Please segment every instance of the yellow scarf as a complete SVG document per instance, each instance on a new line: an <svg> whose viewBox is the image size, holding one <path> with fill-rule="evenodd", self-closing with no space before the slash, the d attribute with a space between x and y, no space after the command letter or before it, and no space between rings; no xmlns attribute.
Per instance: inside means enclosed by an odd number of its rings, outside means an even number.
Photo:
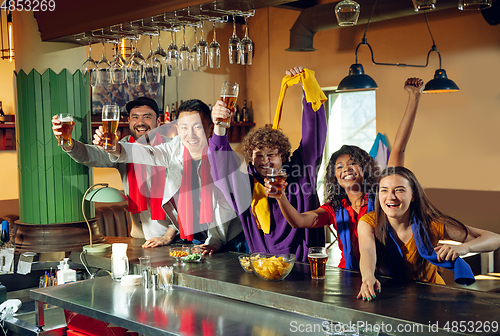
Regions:
<svg viewBox="0 0 500 336"><path fill-rule="evenodd" d="M311 104L314 111L317 111L327 99L316 80L314 75L314 71L304 68L304 71L292 77L286 76L283 78L277 107L273 124L273 129L278 129L281 118L282 108L284 98L287 88L301 82L303 86L307 102ZM256 220L257 226L266 234L270 234L270 210L264 187L254 177L254 187L251 206L252 211Z"/></svg>
<svg viewBox="0 0 500 336"><path fill-rule="evenodd" d="M279 99L276 110L273 125L273 129L278 129L281 118L282 108L284 98L287 88L296 84L300 82L302 83L306 98L306 101L311 104L314 111L317 111L321 106L327 99L327 98L316 80L314 71L304 68L302 72L292 77L288 76L285 76L282 81Z"/></svg>

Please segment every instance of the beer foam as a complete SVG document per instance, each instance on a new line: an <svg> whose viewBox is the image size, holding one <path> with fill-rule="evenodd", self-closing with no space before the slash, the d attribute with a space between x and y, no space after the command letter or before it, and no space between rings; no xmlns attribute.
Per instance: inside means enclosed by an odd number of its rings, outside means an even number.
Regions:
<svg viewBox="0 0 500 336"><path fill-rule="evenodd" d="M317 253L311 253L313 254L308 254L308 257L315 258L327 258L328 256L327 254Z"/></svg>
<svg viewBox="0 0 500 336"><path fill-rule="evenodd" d="M62 122L72 122L73 120L73 118L71 117L66 117L58 119Z"/></svg>
<svg viewBox="0 0 500 336"><path fill-rule="evenodd" d="M102 119L102 121L117 121L120 119Z"/></svg>

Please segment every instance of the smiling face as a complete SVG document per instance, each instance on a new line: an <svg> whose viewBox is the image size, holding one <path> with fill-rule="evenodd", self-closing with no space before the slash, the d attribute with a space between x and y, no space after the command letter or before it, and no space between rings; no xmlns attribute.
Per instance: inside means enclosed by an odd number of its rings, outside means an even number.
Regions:
<svg viewBox="0 0 500 336"><path fill-rule="evenodd" d="M160 121L155 112L155 111L148 106L142 105L144 106L138 106L131 109L129 117L129 126L130 132L134 139L136 140L145 134L152 129L156 128Z"/></svg>
<svg viewBox="0 0 500 336"><path fill-rule="evenodd" d="M193 159L197 159L201 158L203 148L208 144L208 137L210 133L210 123L202 119L200 115L197 111L185 111L180 113L177 123L178 134L183 144L189 151Z"/></svg>
<svg viewBox="0 0 500 336"><path fill-rule="evenodd" d="M271 149L267 147L264 147L260 149L254 149L252 155L252 162L260 176L264 178L267 177L268 168L274 168L278 169L278 170L282 168L283 161L282 157L277 148Z"/></svg>
<svg viewBox="0 0 500 336"><path fill-rule="evenodd" d="M409 208L414 199L412 189L409 181L401 175L388 175L381 179L379 189L379 200L381 208L389 219L408 220L409 216Z"/></svg>
<svg viewBox="0 0 500 336"><path fill-rule="evenodd" d="M335 175L339 185L347 191L358 191L362 190L363 174L362 167L356 163L348 154L339 155L335 163Z"/></svg>

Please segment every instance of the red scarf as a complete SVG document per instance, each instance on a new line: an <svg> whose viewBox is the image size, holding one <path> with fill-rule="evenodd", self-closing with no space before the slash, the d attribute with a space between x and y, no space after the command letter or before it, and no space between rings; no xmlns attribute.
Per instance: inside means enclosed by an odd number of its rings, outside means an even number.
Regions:
<svg viewBox="0 0 500 336"><path fill-rule="evenodd" d="M198 210L193 208L192 189L192 177L193 171L191 155L186 147L184 147L183 158L183 176L179 192L177 211L178 213L180 237L189 241L193 240L194 229L193 216L193 212ZM203 149L200 170L201 183L200 188L200 224L209 223L213 221L212 189L213 181L210 172L210 165L207 154L208 146Z"/></svg>
<svg viewBox="0 0 500 336"><path fill-rule="evenodd" d="M147 190L146 175L146 165L130 163L127 164L128 172L128 184L129 188L128 203L128 211L134 214L147 210L148 210L148 198L149 200L152 221L153 220L165 220L166 218L165 212L162 207L163 195L166 177L165 167L161 166L151 166L151 190ZM154 141L153 147L162 143L161 135L157 134ZM129 143L135 143L136 141L132 135L129 139Z"/></svg>

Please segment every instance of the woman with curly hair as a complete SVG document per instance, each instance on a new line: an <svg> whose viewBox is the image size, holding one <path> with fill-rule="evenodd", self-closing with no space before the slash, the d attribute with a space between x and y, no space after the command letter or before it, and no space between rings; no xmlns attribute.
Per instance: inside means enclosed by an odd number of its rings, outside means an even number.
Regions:
<svg viewBox="0 0 500 336"><path fill-rule="evenodd" d="M367 152L356 146L343 145L337 152L332 154L327 168L325 182L325 204L314 210L302 213L289 202L286 197L275 197L284 216L290 225L295 228L318 228L332 224L337 231L342 258L338 267L355 270L359 269L359 248L357 227L359 218L373 210L373 189L380 174L380 170L375 161ZM416 78L410 78L405 81L404 89L409 93L408 104L405 113L397 131L396 138L388 163L391 166L403 165L405 149L409 139L415 118L419 100L424 87L423 80ZM267 185L266 190L270 196L271 187Z"/></svg>
<svg viewBox="0 0 500 336"><path fill-rule="evenodd" d="M455 271L455 282L462 284L470 284L475 281L469 266L459 257L471 252L489 252L500 248L500 235L492 232L464 225L457 220L439 211L430 201L413 173L405 167L390 167L383 171L376 195L375 211L362 217L359 222L359 238L361 249L360 268L362 276L362 284L357 298L370 301L376 297L376 291L381 292L381 285L374 275L376 268L381 273L395 277L406 278L434 283L446 284L438 273L438 265ZM438 244L441 239L449 239L462 242L460 245Z"/></svg>
<svg viewBox="0 0 500 336"><path fill-rule="evenodd" d="M264 181L270 168L279 169L283 168L287 170L289 186L287 187L288 199L299 211L306 211L317 208L320 204L315 188L316 184L317 170L321 162L327 131L326 118L323 105L315 112L311 104L303 97L302 138L300 146L291 154L291 143L281 130L262 127L247 134L243 141L243 149L248 162L247 173L239 169L244 160L239 160L231 148L227 139L225 128L215 126L213 135L209 142L213 180L239 215L242 223L245 237L251 252L258 252L278 254L283 253L294 253L297 261L307 261L308 246L325 245L324 229L295 229L288 225L275 199L265 197ZM222 101L218 101L212 111L212 119L229 116L230 112ZM287 71L287 75L294 76L303 71L302 66Z"/></svg>

